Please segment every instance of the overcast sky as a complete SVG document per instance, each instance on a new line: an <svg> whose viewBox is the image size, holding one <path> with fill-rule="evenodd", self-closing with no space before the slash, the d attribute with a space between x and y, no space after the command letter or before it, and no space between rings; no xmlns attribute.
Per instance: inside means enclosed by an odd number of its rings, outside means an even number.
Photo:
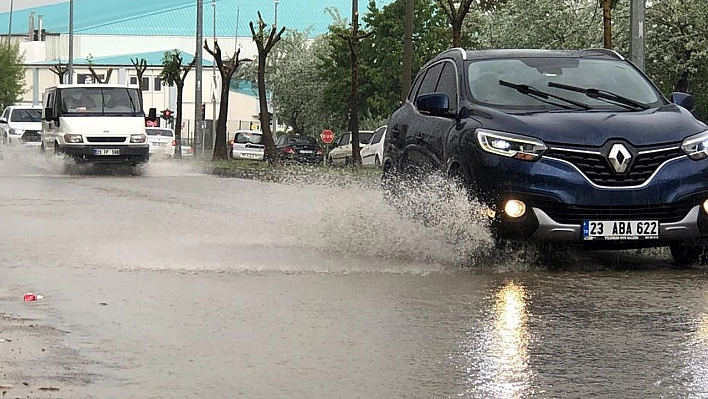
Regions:
<svg viewBox="0 0 708 399"><path fill-rule="evenodd" d="M64 2L69 0L14 0L14 4L13 6L15 10L23 9L43 5L59 3ZM11 0L0 0L0 13L9 12L10 8Z"/></svg>

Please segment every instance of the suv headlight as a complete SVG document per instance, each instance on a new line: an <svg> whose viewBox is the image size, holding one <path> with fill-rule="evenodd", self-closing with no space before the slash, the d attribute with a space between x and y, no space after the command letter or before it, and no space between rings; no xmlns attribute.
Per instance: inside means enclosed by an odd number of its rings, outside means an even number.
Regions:
<svg viewBox="0 0 708 399"><path fill-rule="evenodd" d="M708 131L704 131L704 132L691 136L685 139L681 144L681 148L691 159L696 160L700 160L708 157Z"/></svg>
<svg viewBox="0 0 708 399"><path fill-rule="evenodd" d="M502 132L479 129L477 132L477 139L480 146L484 151L498 155L528 161L536 161L547 150L547 146L540 140L531 137Z"/></svg>
<svg viewBox="0 0 708 399"><path fill-rule="evenodd" d="M142 143L146 142L147 138L148 137L144 134L132 134L130 137L130 143Z"/></svg>
<svg viewBox="0 0 708 399"><path fill-rule="evenodd" d="M65 142L70 143L82 143L83 139L81 134L68 134L68 133L64 135L64 138Z"/></svg>
<svg viewBox="0 0 708 399"><path fill-rule="evenodd" d="M19 129L13 128L14 129L10 129L10 134L15 135L21 135L25 132L24 131L23 129Z"/></svg>

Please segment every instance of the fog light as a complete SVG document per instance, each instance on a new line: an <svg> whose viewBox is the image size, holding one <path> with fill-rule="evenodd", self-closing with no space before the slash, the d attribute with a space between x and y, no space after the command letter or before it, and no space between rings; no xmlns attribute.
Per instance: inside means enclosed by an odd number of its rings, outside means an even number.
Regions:
<svg viewBox="0 0 708 399"><path fill-rule="evenodd" d="M526 212L526 206L524 202L519 200L510 200L505 203L504 210L506 215L512 218L518 218L523 216Z"/></svg>
<svg viewBox="0 0 708 399"><path fill-rule="evenodd" d="M708 199L704 201L702 205L703 210L707 215L708 213Z"/></svg>

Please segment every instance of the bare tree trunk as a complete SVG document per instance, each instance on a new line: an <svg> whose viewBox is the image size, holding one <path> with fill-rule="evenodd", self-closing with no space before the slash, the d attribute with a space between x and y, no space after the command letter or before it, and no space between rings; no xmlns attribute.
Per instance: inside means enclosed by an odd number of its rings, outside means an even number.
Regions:
<svg viewBox="0 0 708 399"><path fill-rule="evenodd" d="M222 86L220 96L219 114L217 122L216 131L215 146L213 156L213 160L228 159L228 147L226 143L227 139L226 135L227 125L227 118L229 105L230 83L230 75L227 81L222 81Z"/></svg>
<svg viewBox="0 0 708 399"><path fill-rule="evenodd" d="M184 82L182 81L177 84L177 114L175 122L174 130L175 134L175 158L180 159L182 158L181 143L181 139L182 137L181 132L182 118L183 100L183 96Z"/></svg>
<svg viewBox="0 0 708 399"><path fill-rule="evenodd" d="M462 47L462 38L461 34L462 26L462 21L459 21L455 20L453 21L452 22L452 47Z"/></svg>
<svg viewBox="0 0 708 399"><path fill-rule="evenodd" d="M266 91L265 82L265 70L267 53L263 52L259 53L258 72L258 92L264 94L259 96L259 104L260 108L259 119L260 120L263 142L265 149L265 159L270 162L276 161L275 145L270 126L270 119L268 111L267 99L265 95Z"/></svg>
<svg viewBox="0 0 708 399"><path fill-rule="evenodd" d="M412 42L414 11L414 6L415 0L406 0L404 31L404 49L402 66L403 70L401 85L402 89L401 102L405 102L412 82L412 53L413 49Z"/></svg>
<svg viewBox="0 0 708 399"><path fill-rule="evenodd" d="M611 0L602 0L603 18L603 33L604 49L612 49L612 28L611 5Z"/></svg>

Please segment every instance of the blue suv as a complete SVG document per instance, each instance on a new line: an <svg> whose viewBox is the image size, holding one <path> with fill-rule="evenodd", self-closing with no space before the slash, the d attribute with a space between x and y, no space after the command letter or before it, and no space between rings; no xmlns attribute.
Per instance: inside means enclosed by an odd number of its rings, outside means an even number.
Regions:
<svg viewBox="0 0 708 399"><path fill-rule="evenodd" d="M676 263L687 264L697 261L708 239L708 127L693 116L694 98L687 93L673 93L669 102L643 72L616 52L600 49L568 51L542 50L499 50L467 51L458 48L445 51L426 64L417 74L406 102L390 116L384 152L384 182L401 177L405 179L438 170L461 181L473 195L489 207L493 232L499 242L516 241L549 243L564 242L576 243L587 249L622 249L669 246Z"/></svg>

